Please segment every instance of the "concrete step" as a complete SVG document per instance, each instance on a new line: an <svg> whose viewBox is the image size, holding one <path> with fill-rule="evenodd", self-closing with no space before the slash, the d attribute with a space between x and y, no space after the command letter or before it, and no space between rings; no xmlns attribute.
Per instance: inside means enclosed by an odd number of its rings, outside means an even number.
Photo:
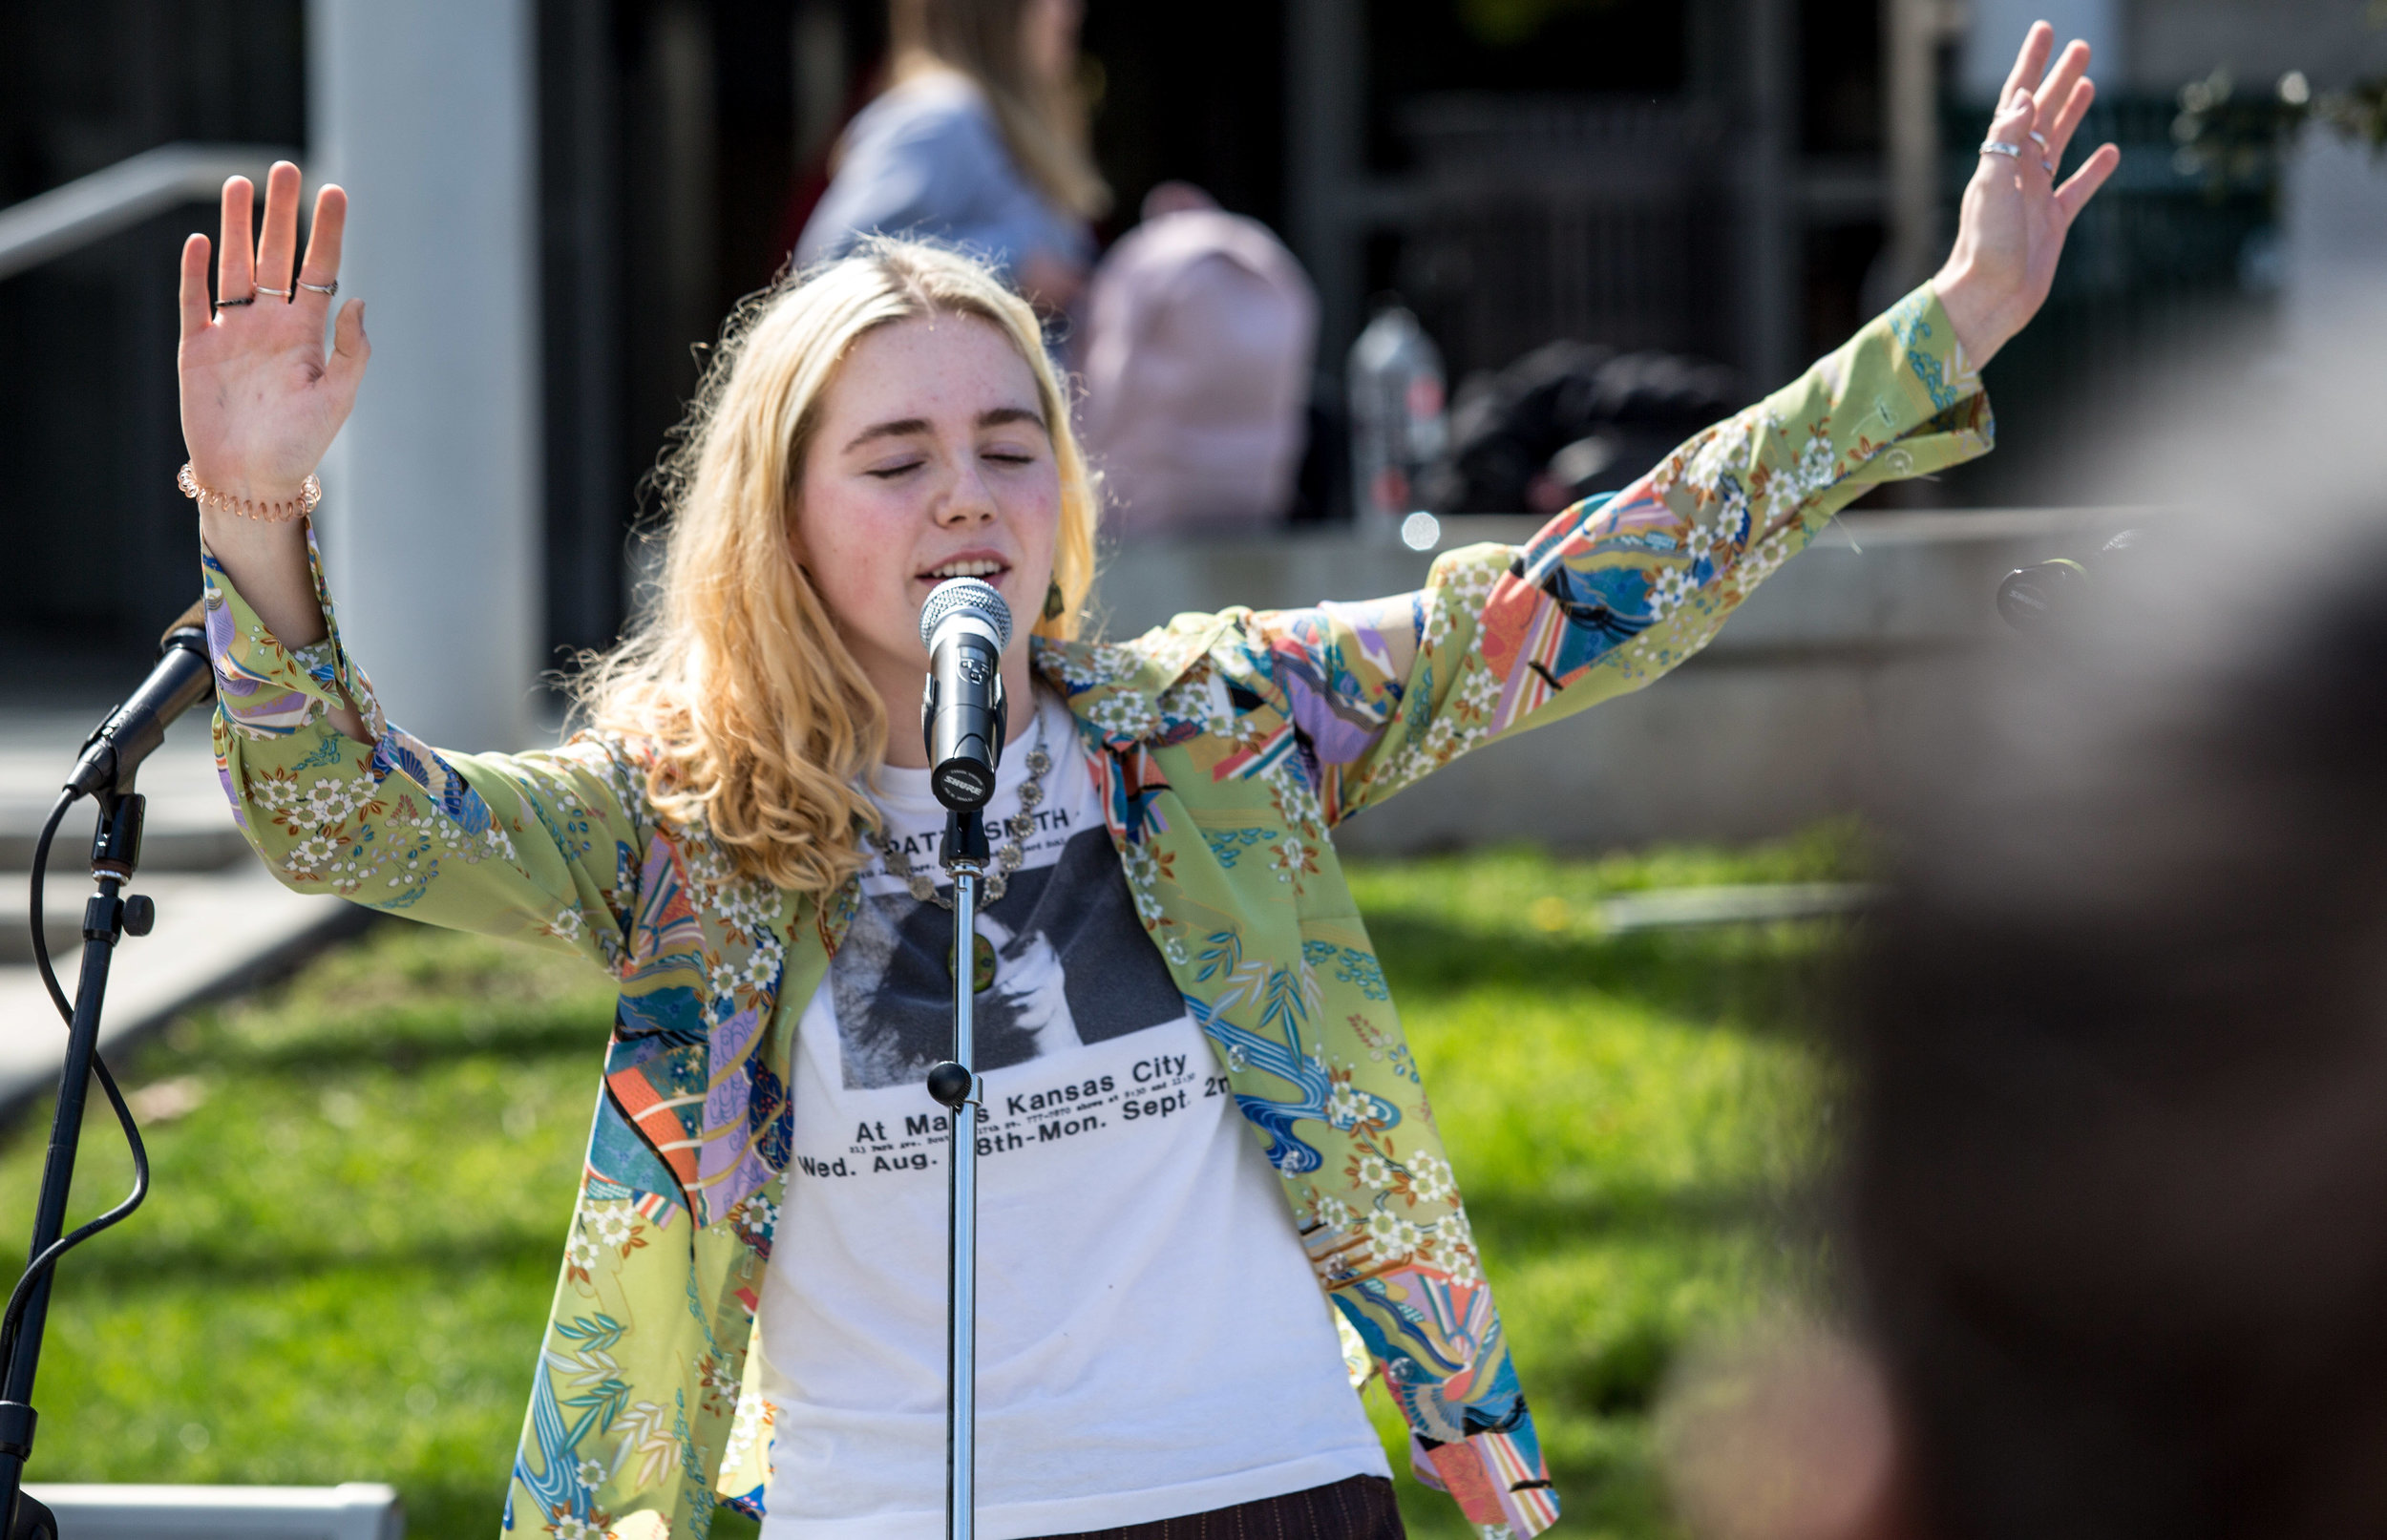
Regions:
<svg viewBox="0 0 2387 1540"><path fill-rule="evenodd" d="M80 922L85 898L90 891L87 885L74 882L67 872L54 871L45 892L44 930L54 964L80 942ZM28 906L28 873L0 871L0 966L30 964L32 960Z"/></svg>
<svg viewBox="0 0 2387 1540"><path fill-rule="evenodd" d="M61 1531L76 1540L404 1540L405 1515L396 1490L384 1484L349 1483L333 1487L225 1487L50 1484L28 1483L25 1490L51 1508Z"/></svg>
<svg viewBox="0 0 2387 1540"><path fill-rule="evenodd" d="M148 937L124 939L116 949L102 1020L101 1048L130 1043L194 1003L236 993L285 969L332 939L356 933L370 921L370 913L338 899L292 894L254 862L225 875L138 876L132 890L150 894L158 908L156 927ZM23 963L0 967L0 1116L53 1085L64 1053L65 1028L30 960L30 937L22 946ZM73 931L64 938L51 925L53 967L71 994L80 966L79 917L90 884L53 879L49 906L74 915ZM24 930L21 896L15 912L18 934Z"/></svg>
<svg viewBox="0 0 2387 1540"><path fill-rule="evenodd" d="M352 936L370 922L370 913L334 897L305 897L277 883L259 863L204 877L180 874L137 877L132 889L158 901L158 929L118 942L108 979L108 1000L100 1019L100 1048L135 1040L189 1006L250 987L341 936ZM55 1084L68 1032L31 961L31 938L25 937L19 964L0 968L0 1116ZM92 883L65 883L53 876L48 906L75 917L64 937L51 925L51 963L71 994L81 963L81 913ZM19 885L15 933L24 936L24 905Z"/></svg>
<svg viewBox="0 0 2387 1540"><path fill-rule="evenodd" d="M216 871L240 862L251 855L245 839L219 805L217 822L204 825L180 825L166 821L153 809L145 823L141 860L141 870L184 873ZM21 873L31 871L39 829L49 811L48 806L31 809L0 803L0 869ZM72 875L86 869L94 831L92 814L80 807L70 813L53 841L49 862L53 881L61 872Z"/></svg>
<svg viewBox="0 0 2387 1540"><path fill-rule="evenodd" d="M230 818L203 720L178 723L165 744L141 770L138 788L147 800L142 858L143 869L183 872L216 870L243 858L247 844ZM50 812L89 726L62 713L17 717L0 711L0 869L30 871L38 833ZM70 811L53 841L50 865L81 869L87 858L94 827L94 813L86 803Z"/></svg>
<svg viewBox="0 0 2387 1540"><path fill-rule="evenodd" d="M125 1044L195 1002L239 991L287 966L327 941L361 929L370 915L341 900L294 895L272 879L234 825L216 775L203 715L178 723L139 777L148 805L140 869L128 891L151 896L158 914L151 936L123 939L115 953L103 1019L102 1047ZM32 965L26 892L36 834L89 728L103 712L97 706L87 711L0 711L0 1116L14 1110L55 1083L66 1031ZM45 893L45 929L57 973L71 990L79 969L81 913L92 889L87 865L95 815L80 806L69 813L53 847Z"/></svg>

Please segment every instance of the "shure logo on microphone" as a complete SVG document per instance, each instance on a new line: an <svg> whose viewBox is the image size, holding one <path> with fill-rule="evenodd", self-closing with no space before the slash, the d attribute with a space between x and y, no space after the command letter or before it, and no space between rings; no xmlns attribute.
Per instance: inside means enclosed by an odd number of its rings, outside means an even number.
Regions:
<svg viewBox="0 0 2387 1540"><path fill-rule="evenodd" d="M958 669L961 676L974 685L983 685L990 676L991 672L984 659L972 651L963 655L958 662Z"/></svg>
<svg viewBox="0 0 2387 1540"><path fill-rule="evenodd" d="M954 791L982 800L991 792L991 786L976 768L963 762L950 762L940 769L940 778L945 787Z"/></svg>

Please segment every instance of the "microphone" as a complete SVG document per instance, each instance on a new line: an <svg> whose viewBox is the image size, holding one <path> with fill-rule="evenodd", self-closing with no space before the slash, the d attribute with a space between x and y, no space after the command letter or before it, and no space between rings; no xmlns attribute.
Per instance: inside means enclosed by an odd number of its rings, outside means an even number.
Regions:
<svg viewBox="0 0 2387 1540"><path fill-rule="evenodd" d="M2058 559L2010 572L2001 582L1996 597L1996 609L2012 628L2028 633L2046 631L2062 623L2082 601L2082 596L2093 584L2091 564L2100 564L2131 549L2143 539L2140 530L2124 530L2114 536L2088 562Z"/></svg>
<svg viewBox="0 0 2387 1540"><path fill-rule="evenodd" d="M77 796L128 791L138 765L161 744L166 728L185 711L214 694L214 677L205 639L202 600L179 616L159 641L159 659L143 684L93 732L64 788Z"/></svg>
<svg viewBox="0 0 2387 1540"><path fill-rule="evenodd" d="M993 793L1005 730L1006 704L999 664L1011 631L1011 615L999 591L982 580L951 579L934 587L920 614L920 635L931 660L922 707L922 731L931 769L931 786L940 804L961 812L982 808Z"/></svg>

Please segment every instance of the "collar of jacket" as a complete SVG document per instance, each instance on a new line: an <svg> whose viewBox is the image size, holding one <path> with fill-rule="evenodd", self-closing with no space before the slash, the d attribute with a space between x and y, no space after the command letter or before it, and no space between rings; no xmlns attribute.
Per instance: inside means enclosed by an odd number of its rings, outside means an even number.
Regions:
<svg viewBox="0 0 2387 1540"><path fill-rule="evenodd" d="M1190 727L1199 728L1208 703L1174 702L1172 693L1222 638L1236 630L1251 611L1239 608L1215 614L1186 615L1130 643L1032 641L1033 667L1046 682L1062 693L1085 734L1114 751L1178 741Z"/></svg>

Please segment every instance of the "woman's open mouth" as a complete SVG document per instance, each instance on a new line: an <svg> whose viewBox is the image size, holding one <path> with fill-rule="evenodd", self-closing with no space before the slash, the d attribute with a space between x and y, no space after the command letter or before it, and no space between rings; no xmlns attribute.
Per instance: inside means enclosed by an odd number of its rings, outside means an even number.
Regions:
<svg viewBox="0 0 2387 1540"><path fill-rule="evenodd" d="M1009 571L1008 563L992 558L962 558L953 559L918 575L918 580L934 583L957 578L993 579Z"/></svg>

